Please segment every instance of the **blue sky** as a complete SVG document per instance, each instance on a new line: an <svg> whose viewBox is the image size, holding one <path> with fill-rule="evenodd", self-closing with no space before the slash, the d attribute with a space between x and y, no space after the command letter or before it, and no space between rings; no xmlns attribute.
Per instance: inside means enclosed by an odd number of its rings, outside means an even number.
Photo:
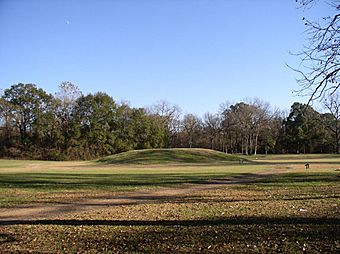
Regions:
<svg viewBox="0 0 340 254"><path fill-rule="evenodd" d="M0 0L0 89L5 89L16 83L33 83L51 93L56 92L59 84L64 81L70 81L79 86L84 93L101 91L109 94L117 101L125 100L130 102L131 106L140 107L150 105L160 100L165 100L178 105L186 112L202 115L206 112L217 112L220 104L226 101L234 102L248 98L258 97L282 109L288 109L294 101L306 102L307 98L294 96L291 91L298 89L296 82L297 74L286 67L286 63L297 67L299 60L288 52L301 50L307 36L304 32L303 16L316 20L328 15L329 7L323 4L309 10L298 9L294 0L153 0Z"/></svg>

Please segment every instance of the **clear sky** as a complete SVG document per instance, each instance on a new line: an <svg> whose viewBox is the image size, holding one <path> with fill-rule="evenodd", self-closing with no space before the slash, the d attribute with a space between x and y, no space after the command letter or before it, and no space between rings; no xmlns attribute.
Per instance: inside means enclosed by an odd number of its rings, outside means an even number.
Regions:
<svg viewBox="0 0 340 254"><path fill-rule="evenodd" d="M297 74L286 67L286 63L295 66L299 65L297 59L288 52L301 50L306 41L302 17L306 16L316 20L328 15L329 7L324 4L310 10L298 9L294 0L118 0L0 0L0 89L4 89L18 83L33 83L50 93L56 92L59 84L63 81L70 81L78 86L85 93L101 91L109 94L117 101L125 100L130 102L131 106L140 107L150 105L160 100L165 100L178 105L186 112L195 113L201 116L206 112L217 112L220 103L227 101L234 102L247 98L257 97L282 109L288 109L294 101L306 102L307 98L296 97L291 92L299 87L296 83Z"/></svg>

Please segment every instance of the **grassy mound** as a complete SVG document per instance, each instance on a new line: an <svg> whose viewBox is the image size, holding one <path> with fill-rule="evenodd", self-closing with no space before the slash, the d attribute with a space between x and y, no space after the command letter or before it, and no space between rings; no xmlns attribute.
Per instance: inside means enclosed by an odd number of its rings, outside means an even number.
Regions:
<svg viewBox="0 0 340 254"><path fill-rule="evenodd" d="M240 157L226 154L221 152L216 151L207 149L196 149L183 148L179 149L155 149L137 150L126 152L103 158L99 162L111 164L159 164L182 163L211 163L234 162L239 161Z"/></svg>

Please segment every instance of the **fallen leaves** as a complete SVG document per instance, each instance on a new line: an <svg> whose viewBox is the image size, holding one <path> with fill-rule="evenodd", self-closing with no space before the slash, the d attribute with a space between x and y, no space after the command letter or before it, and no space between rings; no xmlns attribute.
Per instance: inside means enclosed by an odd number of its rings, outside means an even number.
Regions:
<svg viewBox="0 0 340 254"><path fill-rule="evenodd" d="M59 217L57 225L13 225L0 227L0 252L27 252L32 251L39 252L68 253L101 252L116 253L139 252L163 253L168 252L218 252L222 253L231 252L245 253L254 252L263 253L278 252L293 253L305 251L309 253L334 252L340 247L339 226L327 222L315 225L311 222L299 223L299 218L316 219L329 218L339 222L339 200L336 195L339 191L339 187L335 185L316 187L311 186L282 188L278 187L241 185L237 186L185 195L172 199L128 205L113 206ZM86 221L97 220L102 222L97 225L62 225L64 220ZM122 225L110 225L110 222L123 221ZM134 221L141 222L140 225L128 224ZM189 223L196 220L195 224Z"/></svg>

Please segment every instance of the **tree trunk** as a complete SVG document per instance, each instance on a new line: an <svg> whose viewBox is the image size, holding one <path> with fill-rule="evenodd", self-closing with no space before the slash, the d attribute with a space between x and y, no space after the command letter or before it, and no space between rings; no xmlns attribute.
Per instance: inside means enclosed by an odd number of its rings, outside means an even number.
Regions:
<svg viewBox="0 0 340 254"><path fill-rule="evenodd" d="M244 140L242 137L241 144L241 153L244 154Z"/></svg>
<svg viewBox="0 0 340 254"><path fill-rule="evenodd" d="M258 138L259 134L257 132L255 138L254 151L254 155L258 154L257 153L258 143Z"/></svg>
<svg viewBox="0 0 340 254"><path fill-rule="evenodd" d="M249 135L249 154L253 154L253 135Z"/></svg>
<svg viewBox="0 0 340 254"><path fill-rule="evenodd" d="M340 154L340 136L339 138L340 135L339 130L336 130L335 136L336 140L336 153L339 154Z"/></svg>

